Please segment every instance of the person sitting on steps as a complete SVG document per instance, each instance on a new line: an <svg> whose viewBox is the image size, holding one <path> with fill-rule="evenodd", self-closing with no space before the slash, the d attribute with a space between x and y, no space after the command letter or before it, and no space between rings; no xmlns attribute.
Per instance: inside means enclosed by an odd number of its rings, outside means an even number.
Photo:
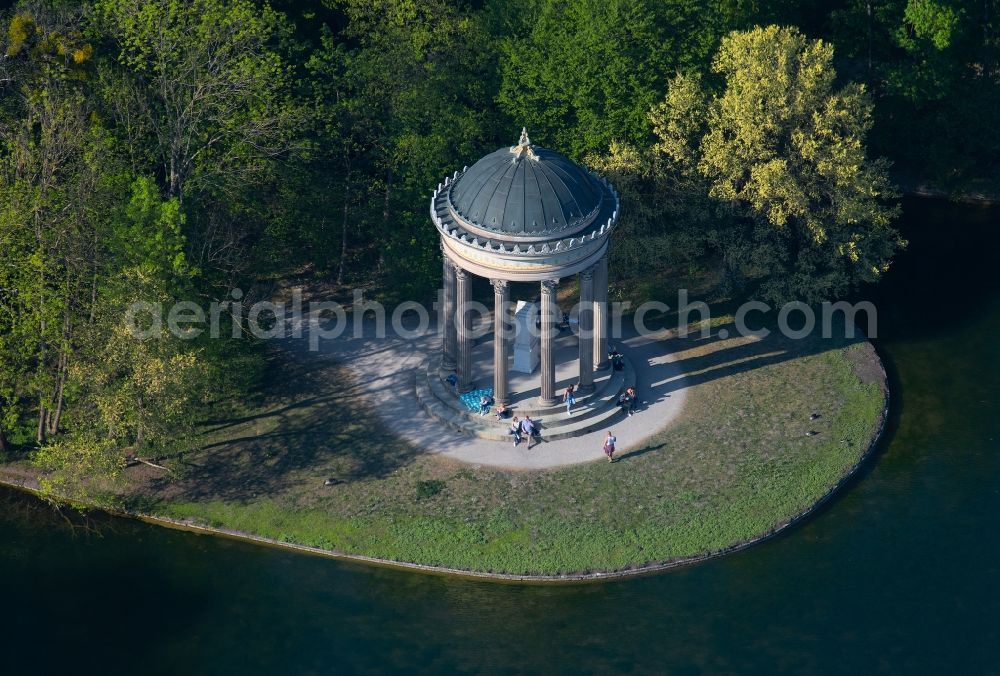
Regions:
<svg viewBox="0 0 1000 676"><path fill-rule="evenodd" d="M484 417L489 411L493 403L493 399L490 395L484 394L480 397L479 406L479 414Z"/></svg>
<svg viewBox="0 0 1000 676"><path fill-rule="evenodd" d="M538 441L539 432L535 422L531 420L530 416L525 416L524 420L521 421L520 428L522 435L527 437L528 443L528 450L532 448L532 443Z"/></svg>
<svg viewBox="0 0 1000 676"><path fill-rule="evenodd" d="M617 403L621 409L622 413L626 415L630 415L630 411L632 406L632 401L628 390L621 393L618 398Z"/></svg>
<svg viewBox="0 0 1000 676"><path fill-rule="evenodd" d="M521 440L521 434L522 430L521 425L521 421L515 416L512 420L508 432L513 438L513 444L516 448Z"/></svg>
<svg viewBox="0 0 1000 676"><path fill-rule="evenodd" d="M611 363L612 367L615 371L621 371L624 367L624 356L617 349L614 345L610 345L608 353L608 358Z"/></svg>

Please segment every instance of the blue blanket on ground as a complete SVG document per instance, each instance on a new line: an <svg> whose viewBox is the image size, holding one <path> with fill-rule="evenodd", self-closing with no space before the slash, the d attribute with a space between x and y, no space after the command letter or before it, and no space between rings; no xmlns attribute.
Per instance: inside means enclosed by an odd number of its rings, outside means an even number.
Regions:
<svg viewBox="0 0 1000 676"><path fill-rule="evenodd" d="M487 389L479 389L460 395L460 399L465 406L470 410L477 412L480 412L480 398L485 395L490 397L492 399L493 388L489 388Z"/></svg>

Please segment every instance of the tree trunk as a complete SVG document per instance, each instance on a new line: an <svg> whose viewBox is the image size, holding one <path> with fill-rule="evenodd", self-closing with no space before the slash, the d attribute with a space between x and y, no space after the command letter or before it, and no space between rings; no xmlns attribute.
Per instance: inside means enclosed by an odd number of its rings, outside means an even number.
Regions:
<svg viewBox="0 0 1000 676"><path fill-rule="evenodd" d="M36 440L37 444L44 444L46 437L46 431L47 411L43 399L39 399L39 410Z"/></svg>
<svg viewBox="0 0 1000 676"><path fill-rule="evenodd" d="M344 197L342 219L342 236L340 262L336 283L341 286L344 282L348 243L348 228L349 202L351 194L351 185L349 172L345 180Z"/></svg>
<svg viewBox="0 0 1000 676"><path fill-rule="evenodd" d="M172 152L171 154L169 172L169 197L173 198L178 196L179 186L179 177L177 173L177 166L176 153Z"/></svg>
<svg viewBox="0 0 1000 676"><path fill-rule="evenodd" d="M382 232L383 236L390 231L389 227L390 213L390 199L394 176L395 175L391 167L387 169L386 184L384 196L383 215L383 225ZM378 270L383 270L385 266L385 251L384 247L380 247L379 254Z"/></svg>
<svg viewBox="0 0 1000 676"><path fill-rule="evenodd" d="M983 5L983 37L984 47L987 53L989 52L989 23L990 19L989 8L990 0L984 0Z"/></svg>
<svg viewBox="0 0 1000 676"><path fill-rule="evenodd" d="M60 363L58 381L55 398L55 410L50 414L48 424L48 435L57 435L64 406L64 395L65 385L68 369L68 356L64 352L60 357Z"/></svg>
<svg viewBox="0 0 1000 676"><path fill-rule="evenodd" d="M43 392L44 388L40 387L38 395L39 399L38 424L37 423L36 443L43 444L45 440L46 424L46 419L47 413L45 405L45 400ZM47 324L43 313L39 323L40 329L40 338L38 356L38 364L37 369L40 371L45 368L47 347L45 338L47 331ZM38 309L41 313L44 306L44 297L42 289L45 289L45 275L43 269L41 273L41 281L39 291Z"/></svg>
<svg viewBox="0 0 1000 676"><path fill-rule="evenodd" d="M2 426L0 426L0 455L6 454L9 450L9 445ZM2 413L4 409L4 406L0 406L0 413ZM6 400L0 399L0 402L4 402Z"/></svg>
<svg viewBox="0 0 1000 676"><path fill-rule="evenodd" d="M180 150L171 148L171 152L169 172L169 197L177 199L180 206L183 207L183 177L185 173L184 160Z"/></svg>
<svg viewBox="0 0 1000 676"><path fill-rule="evenodd" d="M69 352L66 346L70 344L70 339L72 324L69 305L67 305L63 321L62 346L59 352L57 361L56 386L53 398L53 408L50 412L48 423L48 435L57 435L64 406L64 397L65 387L68 371ZM70 272L67 268L67 278ZM69 286L69 278L66 285Z"/></svg>
<svg viewBox="0 0 1000 676"><path fill-rule="evenodd" d="M98 292L98 274L95 272L92 283L91 294L91 302L88 320L88 325L93 325L96 317L96 313Z"/></svg>
<svg viewBox="0 0 1000 676"><path fill-rule="evenodd" d="M868 63L869 83L870 81L873 64L873 11L872 2L867 2L868 26Z"/></svg>
<svg viewBox="0 0 1000 676"><path fill-rule="evenodd" d="M60 381L58 388L57 401L55 411L49 416L49 424L48 435L57 435L64 406L64 379Z"/></svg>

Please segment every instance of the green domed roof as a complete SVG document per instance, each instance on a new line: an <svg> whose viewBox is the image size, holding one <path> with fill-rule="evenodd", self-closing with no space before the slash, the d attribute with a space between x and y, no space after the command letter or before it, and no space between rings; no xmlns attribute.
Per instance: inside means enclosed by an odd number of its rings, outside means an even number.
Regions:
<svg viewBox="0 0 1000 676"><path fill-rule="evenodd" d="M502 148L482 158L458 177L451 187L449 196L452 207L461 218L484 230L515 236L553 235L581 228L593 220L601 205L603 190L596 178L560 153L531 145L526 132L522 132L521 143L511 148Z"/></svg>

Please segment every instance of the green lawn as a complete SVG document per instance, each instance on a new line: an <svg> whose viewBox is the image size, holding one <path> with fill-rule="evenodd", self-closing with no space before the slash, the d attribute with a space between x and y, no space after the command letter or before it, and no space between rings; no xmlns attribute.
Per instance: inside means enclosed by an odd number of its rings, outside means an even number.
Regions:
<svg viewBox="0 0 1000 676"><path fill-rule="evenodd" d="M316 357L275 354L264 407L247 419L207 429L205 449L174 461L174 480L141 478L131 505L148 512L348 553L476 571L543 574L617 569L711 552L758 536L806 509L835 485L869 447L885 406L881 371L870 345L772 339L745 354L738 340L720 344L673 338L664 347L675 352L695 383L679 420L640 448L626 449L619 463L598 462L549 471L519 472L477 468L425 455L394 437L371 435L379 424L336 365L292 362ZM325 478L336 478L336 485L324 486ZM822 416L810 422L813 410Z"/></svg>

